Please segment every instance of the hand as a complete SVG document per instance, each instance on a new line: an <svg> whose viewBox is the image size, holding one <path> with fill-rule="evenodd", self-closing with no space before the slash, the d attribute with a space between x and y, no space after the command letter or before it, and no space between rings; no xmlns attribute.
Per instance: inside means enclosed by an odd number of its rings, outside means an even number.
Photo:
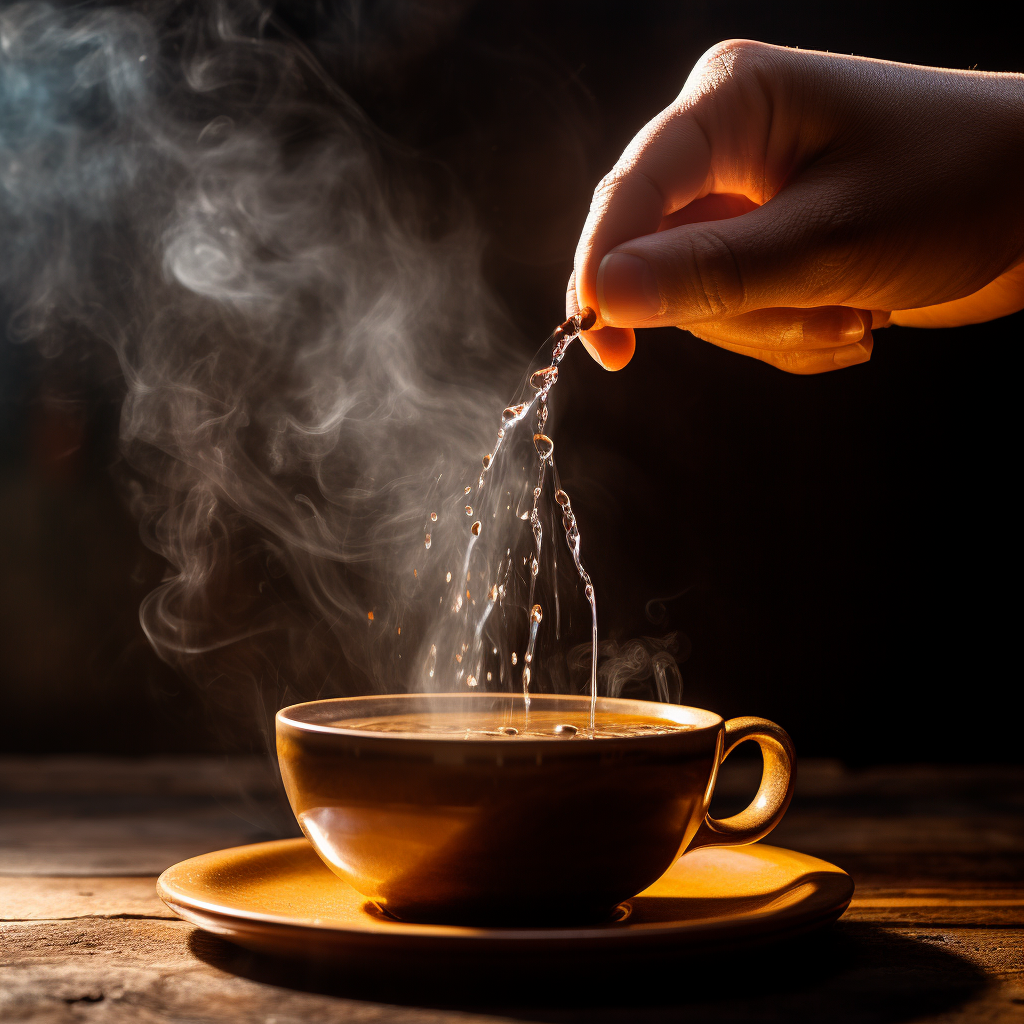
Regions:
<svg viewBox="0 0 1024 1024"><path fill-rule="evenodd" d="M569 314L588 304L598 312L598 326L582 337L589 350L607 369L619 369L633 356L635 327L676 325L707 341L796 373L816 373L869 360L873 329L890 323L923 327L953 326L992 319L1024 308L1024 76L938 69L733 40L714 47L694 68L677 100L641 131L598 187L578 247L567 296Z"/></svg>

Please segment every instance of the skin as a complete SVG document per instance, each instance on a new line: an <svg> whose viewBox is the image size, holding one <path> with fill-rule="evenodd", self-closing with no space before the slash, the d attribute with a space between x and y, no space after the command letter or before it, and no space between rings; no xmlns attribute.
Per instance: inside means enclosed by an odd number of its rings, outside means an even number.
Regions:
<svg viewBox="0 0 1024 1024"><path fill-rule="evenodd" d="M1024 75L938 69L735 40L717 45L696 64L677 99L638 134L597 188L577 250L567 294L568 314L588 305L598 313L597 327L582 336L588 350L607 369L620 369L634 354L634 327L676 326L714 344L795 373L819 373L869 360L873 330L884 326L945 327L987 321L1024 308Z"/></svg>

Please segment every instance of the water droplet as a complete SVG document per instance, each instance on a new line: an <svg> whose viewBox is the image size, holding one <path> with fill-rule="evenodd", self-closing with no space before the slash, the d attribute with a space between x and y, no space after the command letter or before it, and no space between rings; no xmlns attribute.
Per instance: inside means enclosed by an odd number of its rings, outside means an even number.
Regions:
<svg viewBox="0 0 1024 1024"><path fill-rule="evenodd" d="M570 500L565 491L559 488L555 493L555 499L558 504L564 508L570 506Z"/></svg>
<svg viewBox="0 0 1024 1024"><path fill-rule="evenodd" d="M466 681L468 686L473 687L477 687L477 681L474 675L469 675Z"/></svg>
<svg viewBox="0 0 1024 1024"><path fill-rule="evenodd" d="M560 724L554 727L554 731L555 735L562 736L573 736L577 734L578 730L576 726L569 724Z"/></svg>
<svg viewBox="0 0 1024 1024"><path fill-rule="evenodd" d="M504 726L499 729L499 732L505 735L512 736L518 735L518 728L511 726Z"/></svg>
<svg viewBox="0 0 1024 1024"><path fill-rule="evenodd" d="M481 521L477 521L472 524L471 531L474 536L479 535L481 526Z"/></svg>
<svg viewBox="0 0 1024 1024"><path fill-rule="evenodd" d="M532 374L530 380L530 385L536 390L540 391L551 387L558 380L558 368L552 365L537 371Z"/></svg>
<svg viewBox="0 0 1024 1024"><path fill-rule="evenodd" d="M518 660L516 652L512 652L511 657L511 661L512 665L516 665Z"/></svg>
<svg viewBox="0 0 1024 1024"><path fill-rule="evenodd" d="M462 661L462 654L458 652L455 656L455 658L456 662L461 663Z"/></svg>
<svg viewBox="0 0 1024 1024"><path fill-rule="evenodd" d="M435 512L431 512L430 517L430 518L432 522L436 522L437 520L437 513Z"/></svg>
<svg viewBox="0 0 1024 1024"><path fill-rule="evenodd" d="M536 433L534 436L534 444L539 456L543 460L547 460L552 456L554 448L554 443L550 437L542 433Z"/></svg>
<svg viewBox="0 0 1024 1024"><path fill-rule="evenodd" d="M594 590L593 585L587 584L585 588L585 593L588 601L592 601L594 597Z"/></svg>
<svg viewBox="0 0 1024 1024"><path fill-rule="evenodd" d="M538 486L534 488L533 494L535 499L539 499L542 493L542 487Z"/></svg>
<svg viewBox="0 0 1024 1024"><path fill-rule="evenodd" d="M368 611L367 616L369 621L373 621L374 619L374 615L373 611Z"/></svg>
<svg viewBox="0 0 1024 1024"><path fill-rule="evenodd" d="M465 505L465 511L467 515L467 516L471 516L473 514L473 510L471 506L467 505L466 507Z"/></svg>
<svg viewBox="0 0 1024 1024"><path fill-rule="evenodd" d="M463 599L461 595L458 595L455 603L453 607L453 611L458 612L461 608L463 604Z"/></svg>
<svg viewBox="0 0 1024 1024"><path fill-rule="evenodd" d="M431 645L427 661L428 676L432 678L434 677L436 658L436 645Z"/></svg>
<svg viewBox="0 0 1024 1024"><path fill-rule="evenodd" d="M531 558L530 567L531 575L535 577L539 574L539 564L537 559L535 556Z"/></svg>
<svg viewBox="0 0 1024 1024"><path fill-rule="evenodd" d="M522 675L523 683L524 687L528 687L530 683L531 679L531 670L529 666L524 666Z"/></svg>
<svg viewBox="0 0 1024 1024"><path fill-rule="evenodd" d="M498 594L498 590L497 585L492 585L488 593L488 597L491 602L496 601Z"/></svg>
<svg viewBox="0 0 1024 1024"><path fill-rule="evenodd" d="M530 622L540 623L543 618L543 614L542 607L538 604L534 604L531 610L530 617Z"/></svg>
<svg viewBox="0 0 1024 1024"><path fill-rule="evenodd" d="M452 575L450 571L446 573L446 582L450 583L451 581Z"/></svg>
<svg viewBox="0 0 1024 1024"><path fill-rule="evenodd" d="M485 454L482 459L482 464L485 469L488 468L493 457L489 454Z"/></svg>
<svg viewBox="0 0 1024 1024"><path fill-rule="evenodd" d="M466 494L470 493L471 489L471 485L464 487L464 493Z"/></svg>
<svg viewBox="0 0 1024 1024"><path fill-rule="evenodd" d="M418 578L418 570L414 568L413 572L414 578Z"/></svg>
<svg viewBox="0 0 1024 1024"><path fill-rule="evenodd" d="M400 635L401 635L401 628L399 625L397 628L397 634Z"/></svg>
<svg viewBox="0 0 1024 1024"><path fill-rule="evenodd" d="M429 532L425 534L425 548L429 550L431 546L431 535Z"/></svg>

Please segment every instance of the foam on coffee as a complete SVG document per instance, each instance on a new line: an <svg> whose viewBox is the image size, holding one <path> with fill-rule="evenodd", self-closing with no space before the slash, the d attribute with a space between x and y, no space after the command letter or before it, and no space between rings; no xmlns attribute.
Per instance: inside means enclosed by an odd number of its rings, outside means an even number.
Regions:
<svg viewBox="0 0 1024 1024"><path fill-rule="evenodd" d="M413 734L435 738L499 740L545 739L564 742L576 739L627 738L691 731L695 726L652 716L606 712L597 714L591 731L589 710L576 712L562 710L532 709L527 716L522 711L505 713L490 711L458 712L427 712L357 718L338 719L330 724L336 727L371 732Z"/></svg>

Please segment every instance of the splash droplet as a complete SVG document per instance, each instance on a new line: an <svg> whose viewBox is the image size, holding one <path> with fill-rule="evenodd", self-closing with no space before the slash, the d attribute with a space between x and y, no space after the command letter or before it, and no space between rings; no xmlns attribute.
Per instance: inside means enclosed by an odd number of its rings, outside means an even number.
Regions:
<svg viewBox="0 0 1024 1024"><path fill-rule="evenodd" d="M485 454L482 459L482 464L485 469L489 467L492 457L490 454Z"/></svg>
<svg viewBox="0 0 1024 1024"><path fill-rule="evenodd" d="M413 571L414 578L418 578L418 570L414 568Z"/></svg>
<svg viewBox="0 0 1024 1024"><path fill-rule="evenodd" d="M481 526L481 521L477 521L472 524L471 531L474 536L479 535Z"/></svg>
<svg viewBox="0 0 1024 1024"><path fill-rule="evenodd" d="M466 494L470 493L471 489L471 485L464 487L464 493Z"/></svg>
<svg viewBox="0 0 1024 1024"><path fill-rule="evenodd" d="M373 611L368 611L367 616L369 621L373 621L374 619L374 615Z"/></svg>
<svg viewBox="0 0 1024 1024"><path fill-rule="evenodd" d="M555 491L555 500L563 508L567 507L570 503L568 495L561 488Z"/></svg>
<svg viewBox="0 0 1024 1024"><path fill-rule="evenodd" d="M496 584L491 586L489 590L488 595L489 600L493 602L497 600L498 594L498 588Z"/></svg>
<svg viewBox="0 0 1024 1024"><path fill-rule="evenodd" d="M473 514L473 510L471 506L467 505L466 507L465 505L465 511L467 515L467 516L471 516Z"/></svg>
<svg viewBox="0 0 1024 1024"><path fill-rule="evenodd" d="M429 550L431 546L431 535L429 532L425 534L425 548Z"/></svg>
<svg viewBox="0 0 1024 1024"><path fill-rule="evenodd" d="M488 682L492 681L492 674L489 670L486 675L486 679Z"/></svg>
<svg viewBox="0 0 1024 1024"><path fill-rule="evenodd" d="M518 660L516 652L512 652L511 657L511 661L512 665L516 665Z"/></svg>
<svg viewBox="0 0 1024 1024"><path fill-rule="evenodd" d="M550 437L542 433L536 433L534 436L534 444L539 456L543 461L551 458L554 448L554 443Z"/></svg>
<svg viewBox="0 0 1024 1024"><path fill-rule="evenodd" d="M532 374L530 380L530 384L535 390L540 391L550 387L555 384L558 378L558 368L552 365L537 371Z"/></svg>
<svg viewBox="0 0 1024 1024"><path fill-rule="evenodd" d="M531 610L530 619L531 622L540 623L543 618L543 614L542 607L538 604L534 604Z"/></svg>
<svg viewBox="0 0 1024 1024"><path fill-rule="evenodd" d="M514 406L507 407L503 410L502 417L503 421L508 422L516 420L521 417L526 410L527 406L521 403Z"/></svg>
<svg viewBox="0 0 1024 1024"><path fill-rule="evenodd" d="M467 678L467 685L471 687L477 687L477 682L476 677L470 674Z"/></svg>
<svg viewBox="0 0 1024 1024"><path fill-rule="evenodd" d="M435 512L431 512L430 517L432 522L436 522L437 520L437 513Z"/></svg>
<svg viewBox="0 0 1024 1024"><path fill-rule="evenodd" d="M431 645L427 660L428 677L434 678L436 659L436 645Z"/></svg>
<svg viewBox="0 0 1024 1024"><path fill-rule="evenodd" d="M450 583L451 581L452 575L450 571L446 573L446 582Z"/></svg>
<svg viewBox="0 0 1024 1024"><path fill-rule="evenodd" d="M524 688L529 686L531 679L531 670L529 666L524 666L522 676Z"/></svg>

